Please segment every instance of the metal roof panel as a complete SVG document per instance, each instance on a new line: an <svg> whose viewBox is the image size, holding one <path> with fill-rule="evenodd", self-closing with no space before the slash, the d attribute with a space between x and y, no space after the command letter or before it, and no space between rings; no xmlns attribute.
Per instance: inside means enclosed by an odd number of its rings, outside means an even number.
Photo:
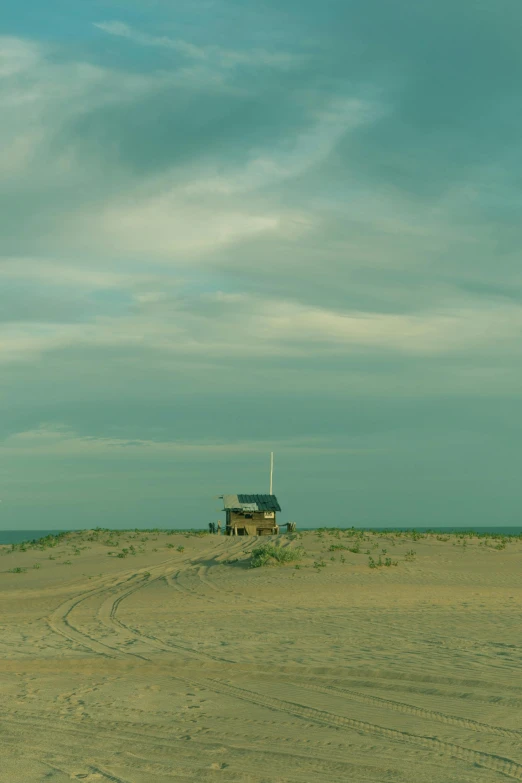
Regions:
<svg viewBox="0 0 522 783"><path fill-rule="evenodd" d="M240 504L249 503L247 504L256 503L259 511L282 511L275 495L252 495L238 494L238 500Z"/></svg>
<svg viewBox="0 0 522 783"><path fill-rule="evenodd" d="M223 495L224 510L264 511L282 511L275 495L232 494Z"/></svg>

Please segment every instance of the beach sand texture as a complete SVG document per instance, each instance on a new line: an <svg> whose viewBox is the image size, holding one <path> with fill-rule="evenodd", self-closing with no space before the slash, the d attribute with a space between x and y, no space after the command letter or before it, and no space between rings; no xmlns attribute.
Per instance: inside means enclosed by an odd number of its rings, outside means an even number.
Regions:
<svg viewBox="0 0 522 783"><path fill-rule="evenodd" d="M510 540L503 549L497 540L429 535L415 540L407 536L322 532L280 537L281 546L306 550L300 565L249 568L250 553L260 539L156 533L89 531L67 535L51 548L0 549L0 783L64 783L71 780L89 783L165 783L169 781L247 781L251 783L385 782L474 783L522 779L522 540ZM389 558L398 565L369 568L369 551L374 560Z"/></svg>

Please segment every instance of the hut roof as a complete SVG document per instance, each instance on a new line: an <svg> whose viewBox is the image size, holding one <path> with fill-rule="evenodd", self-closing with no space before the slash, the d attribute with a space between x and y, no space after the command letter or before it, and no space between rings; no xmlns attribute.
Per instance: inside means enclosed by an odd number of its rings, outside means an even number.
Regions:
<svg viewBox="0 0 522 783"><path fill-rule="evenodd" d="M275 495L228 494L230 495L223 495L224 507L225 510L241 511L282 511Z"/></svg>

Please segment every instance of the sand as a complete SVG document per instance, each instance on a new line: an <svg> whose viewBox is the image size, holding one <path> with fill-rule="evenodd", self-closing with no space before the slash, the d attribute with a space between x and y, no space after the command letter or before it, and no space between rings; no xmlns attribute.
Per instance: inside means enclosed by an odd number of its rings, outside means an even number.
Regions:
<svg viewBox="0 0 522 783"><path fill-rule="evenodd" d="M250 552L260 539L156 533L82 533L68 535L53 548L0 551L0 782L9 783L84 781L88 783L163 783L167 781L245 781L252 783L383 781L446 783L522 780L522 541L516 539L497 549L497 540L365 535L354 553L355 539L344 532L279 537L284 547L303 546L307 554L299 565L249 568ZM389 557L396 565L369 568L368 549L375 561ZM115 555L133 546L135 554Z"/></svg>

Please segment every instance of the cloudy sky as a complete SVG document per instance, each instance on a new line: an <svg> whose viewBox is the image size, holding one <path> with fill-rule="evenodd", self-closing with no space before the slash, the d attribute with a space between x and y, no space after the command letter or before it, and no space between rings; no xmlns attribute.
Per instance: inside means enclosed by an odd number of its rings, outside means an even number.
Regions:
<svg viewBox="0 0 522 783"><path fill-rule="evenodd" d="M202 526L220 517L218 495L224 492L267 492L269 451L276 452L275 488L286 519L305 525L520 525L522 448L522 289L521 242L522 5L517 1L333 0L321 3L304 0L98 0L72 5L64 0L28 0L1 12L0 64L0 528Z"/></svg>

